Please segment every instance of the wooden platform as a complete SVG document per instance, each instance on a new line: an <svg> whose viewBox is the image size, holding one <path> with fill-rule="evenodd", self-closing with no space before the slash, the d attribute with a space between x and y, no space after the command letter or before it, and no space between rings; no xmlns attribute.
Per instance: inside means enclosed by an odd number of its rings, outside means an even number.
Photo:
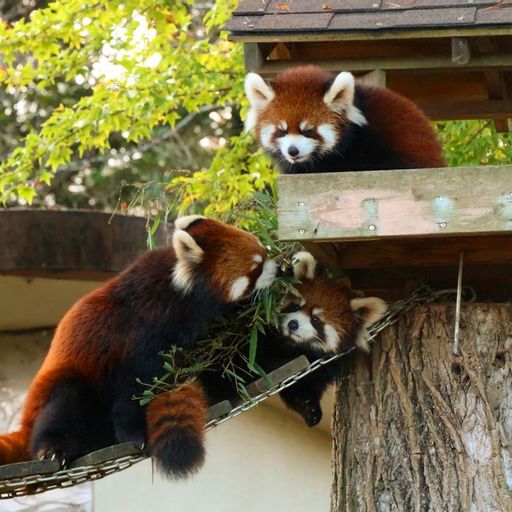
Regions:
<svg viewBox="0 0 512 512"><path fill-rule="evenodd" d="M335 173L324 173L312 175L284 175L279 177L279 239L300 241L319 258L322 263L337 273L341 268L351 276L353 286L392 298L402 295L404 289L423 283L442 288L455 286L459 253L464 250L465 270L465 284L474 286L480 298L507 300L512 298L512 183L512 166L495 167L455 168Z"/></svg>

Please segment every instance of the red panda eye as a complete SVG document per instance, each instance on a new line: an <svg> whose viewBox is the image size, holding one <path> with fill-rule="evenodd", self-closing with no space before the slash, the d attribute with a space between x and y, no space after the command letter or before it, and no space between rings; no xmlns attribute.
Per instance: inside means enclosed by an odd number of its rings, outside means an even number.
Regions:
<svg viewBox="0 0 512 512"><path fill-rule="evenodd" d="M320 325L322 323L319 317L315 315L312 315L311 318L311 323L314 325Z"/></svg>
<svg viewBox="0 0 512 512"><path fill-rule="evenodd" d="M301 131L302 135L308 138L314 138L316 134L315 130L311 129L307 129L309 130L303 130Z"/></svg>
<svg viewBox="0 0 512 512"><path fill-rule="evenodd" d="M277 129L276 133L278 138L281 137L283 137L287 135L287 131L282 129Z"/></svg>
<svg viewBox="0 0 512 512"><path fill-rule="evenodd" d="M300 307L298 304L294 303L293 303L286 307L284 312L289 313L291 313L299 311Z"/></svg>

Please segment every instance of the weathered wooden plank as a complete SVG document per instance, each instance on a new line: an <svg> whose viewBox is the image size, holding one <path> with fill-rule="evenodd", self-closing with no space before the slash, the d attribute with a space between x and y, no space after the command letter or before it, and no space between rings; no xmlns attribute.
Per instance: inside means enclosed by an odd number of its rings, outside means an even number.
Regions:
<svg viewBox="0 0 512 512"><path fill-rule="evenodd" d="M209 408L207 414L207 422L219 418L228 414L231 412L232 408L230 401L224 400L210 407Z"/></svg>
<svg viewBox="0 0 512 512"><path fill-rule="evenodd" d="M278 178L279 196L279 238L283 240L314 241L354 240L419 236L442 236L512 232L512 166L497 167L453 168L333 173L321 173L313 175L283 175Z"/></svg>
<svg viewBox="0 0 512 512"><path fill-rule="evenodd" d="M260 47L258 43L248 43L244 45L244 62L246 71L259 72L264 60L262 52Z"/></svg>
<svg viewBox="0 0 512 512"><path fill-rule="evenodd" d="M35 460L31 461L8 464L0 466L0 489L2 489L2 480L16 479L32 475L44 475L53 473L59 470L60 466L58 461L42 460Z"/></svg>
<svg viewBox="0 0 512 512"><path fill-rule="evenodd" d="M141 455L141 449L131 442L126 442L107 447L96 451L79 458L69 464L70 468L99 464L124 457L129 456Z"/></svg>
<svg viewBox="0 0 512 512"><path fill-rule="evenodd" d="M467 65L471 58L471 53L468 38L464 37L455 37L451 39L452 60L453 64L460 65Z"/></svg>
<svg viewBox="0 0 512 512"><path fill-rule="evenodd" d="M280 383L297 372L309 366L309 362L306 356L300 356L287 363L273 371L267 374L267 379L261 378L251 383L246 387L248 394L252 397L257 395L270 389L269 383L276 385Z"/></svg>

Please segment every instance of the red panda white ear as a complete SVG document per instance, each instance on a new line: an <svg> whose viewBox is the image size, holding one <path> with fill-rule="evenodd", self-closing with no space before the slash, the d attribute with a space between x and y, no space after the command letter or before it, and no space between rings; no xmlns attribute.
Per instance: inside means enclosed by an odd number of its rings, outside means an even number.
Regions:
<svg viewBox="0 0 512 512"><path fill-rule="evenodd" d="M245 128L247 132L253 129L256 123L257 112L265 109L270 102L274 99L275 95L274 91L271 86L266 83L261 76L255 73L248 73L245 80L244 86L246 95L249 101L251 109L248 113L245 123Z"/></svg>
<svg viewBox="0 0 512 512"><path fill-rule="evenodd" d="M178 262L194 264L199 263L202 259L204 252L201 248L195 241L190 234L185 231L180 229L176 229L173 234L172 239L172 244L175 251Z"/></svg>
<svg viewBox="0 0 512 512"><path fill-rule="evenodd" d="M361 332L355 344L364 351L369 352L370 348L367 338L367 328L379 320L384 316L388 309L386 302L379 298L375 297L368 297L364 298L356 298L351 300L351 307L354 313L362 320Z"/></svg>
<svg viewBox="0 0 512 512"><path fill-rule="evenodd" d="M177 218L174 223L176 229L182 230L186 230L192 223L200 219L204 219L207 218L201 215L189 215L187 216L182 216Z"/></svg>
<svg viewBox="0 0 512 512"><path fill-rule="evenodd" d="M345 113L348 119L355 124L362 126L367 124L367 120L358 108L354 106L355 82L353 75L348 72L341 72L336 77L331 86L325 94L323 99L329 108L338 114Z"/></svg>
<svg viewBox="0 0 512 512"><path fill-rule="evenodd" d="M293 263L294 277L300 281L302 281L306 279L310 280L314 279L316 267L316 261L310 252L302 251L297 253L293 257Z"/></svg>

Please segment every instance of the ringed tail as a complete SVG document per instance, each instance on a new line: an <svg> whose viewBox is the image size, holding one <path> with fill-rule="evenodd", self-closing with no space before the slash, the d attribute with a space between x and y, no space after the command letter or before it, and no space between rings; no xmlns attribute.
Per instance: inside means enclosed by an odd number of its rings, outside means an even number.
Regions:
<svg viewBox="0 0 512 512"><path fill-rule="evenodd" d="M29 433L22 430L19 431L0 436L0 465L27 461L32 459L28 451Z"/></svg>
<svg viewBox="0 0 512 512"><path fill-rule="evenodd" d="M204 462L205 457L204 436L204 429L206 422L207 406L202 387L196 383L183 385L176 390L167 392L157 396L148 404L146 416L148 446L149 452L155 461L158 469L166 476L170 478L185 478L198 471Z"/></svg>

